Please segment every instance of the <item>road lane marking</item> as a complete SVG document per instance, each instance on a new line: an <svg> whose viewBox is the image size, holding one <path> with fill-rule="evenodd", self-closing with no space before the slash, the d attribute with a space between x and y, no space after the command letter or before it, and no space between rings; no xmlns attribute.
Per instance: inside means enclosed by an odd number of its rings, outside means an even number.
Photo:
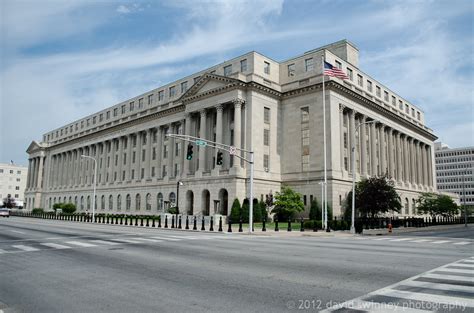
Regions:
<svg viewBox="0 0 474 313"><path fill-rule="evenodd" d="M31 252L32 251L38 251L41 250L30 246L22 245L12 245L12 247L25 251Z"/></svg>
<svg viewBox="0 0 474 313"><path fill-rule="evenodd" d="M462 241L464 242L460 242L452 243L455 245L464 245L471 244L471 242L470 242Z"/></svg>
<svg viewBox="0 0 474 313"><path fill-rule="evenodd" d="M417 240L411 241L415 243L429 242L432 240L424 239L419 239L421 240Z"/></svg>
<svg viewBox="0 0 474 313"><path fill-rule="evenodd" d="M120 243L116 242L107 241L103 240L90 240L90 241L98 244L113 245L120 245Z"/></svg>
<svg viewBox="0 0 474 313"><path fill-rule="evenodd" d="M154 239L146 238L131 238L134 240L148 241L151 242L162 242L163 240Z"/></svg>
<svg viewBox="0 0 474 313"><path fill-rule="evenodd" d="M0 249L0 254L7 253L7 251Z"/></svg>
<svg viewBox="0 0 474 313"><path fill-rule="evenodd" d="M150 238L165 240L172 241L179 241L183 239L170 238L161 236L154 236Z"/></svg>
<svg viewBox="0 0 474 313"><path fill-rule="evenodd" d="M84 247L94 247L98 245L86 243L78 241L68 241L66 242L65 243L74 245Z"/></svg>
<svg viewBox="0 0 474 313"><path fill-rule="evenodd" d="M474 293L474 287L468 286L455 285L442 283L435 283L419 281L410 281L403 283L403 286L408 286L424 288L435 289L439 290L456 291L469 292Z"/></svg>
<svg viewBox="0 0 474 313"><path fill-rule="evenodd" d="M42 245L53 248L58 249L70 249L71 247L59 244L53 243L39 243Z"/></svg>
<svg viewBox="0 0 474 313"><path fill-rule="evenodd" d="M115 238L114 238L110 240L117 241L124 243L136 243L134 244L140 243L139 241L127 239Z"/></svg>
<svg viewBox="0 0 474 313"><path fill-rule="evenodd" d="M423 276L423 277L439 279L453 280L458 281L468 282L472 282L473 278L471 277L464 277L452 275L442 274L435 274L429 273Z"/></svg>
<svg viewBox="0 0 474 313"><path fill-rule="evenodd" d="M12 232L21 234L25 234L25 232L13 230L9 230Z"/></svg>
<svg viewBox="0 0 474 313"><path fill-rule="evenodd" d="M434 241L430 243L433 244L439 244L452 242L448 240L440 240L438 241Z"/></svg>
<svg viewBox="0 0 474 313"><path fill-rule="evenodd" d="M398 239L393 239L389 241L395 242L406 241L413 240L413 238L402 238Z"/></svg>
<svg viewBox="0 0 474 313"><path fill-rule="evenodd" d="M377 238L372 240L379 241L386 240L393 239L389 237L384 237L382 238Z"/></svg>

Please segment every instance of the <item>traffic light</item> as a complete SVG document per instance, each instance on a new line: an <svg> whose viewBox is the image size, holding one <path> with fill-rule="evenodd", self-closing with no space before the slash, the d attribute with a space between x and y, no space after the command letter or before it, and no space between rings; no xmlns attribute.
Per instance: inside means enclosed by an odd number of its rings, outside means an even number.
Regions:
<svg viewBox="0 0 474 313"><path fill-rule="evenodd" d="M190 144L188 144L187 150L187 154L186 158L187 160L191 160L193 156L193 146L190 142Z"/></svg>
<svg viewBox="0 0 474 313"><path fill-rule="evenodd" d="M220 151L217 152L216 164L218 165L222 165L223 163L223 153Z"/></svg>

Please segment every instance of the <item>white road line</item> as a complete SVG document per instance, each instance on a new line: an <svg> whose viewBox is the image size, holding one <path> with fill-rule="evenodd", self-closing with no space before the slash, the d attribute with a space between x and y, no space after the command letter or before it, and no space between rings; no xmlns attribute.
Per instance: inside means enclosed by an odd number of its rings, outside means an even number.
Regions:
<svg viewBox="0 0 474 313"><path fill-rule="evenodd" d="M185 239L197 239L200 237L193 236L189 236L185 235L181 236L171 235L164 235L164 236L172 238Z"/></svg>
<svg viewBox="0 0 474 313"><path fill-rule="evenodd" d="M154 236L150 238L165 240L172 241L179 241L183 239L181 239L171 238L159 236Z"/></svg>
<svg viewBox="0 0 474 313"><path fill-rule="evenodd" d="M473 278L471 277L465 277L452 275L442 274L436 274L428 273L422 276L422 277L439 279L452 280L466 282L472 282Z"/></svg>
<svg viewBox="0 0 474 313"><path fill-rule="evenodd" d="M384 237L382 238L378 238L372 240L378 241L393 239L390 237Z"/></svg>
<svg viewBox="0 0 474 313"><path fill-rule="evenodd" d="M474 263L474 260L462 260L462 263Z"/></svg>
<svg viewBox="0 0 474 313"><path fill-rule="evenodd" d="M452 304L457 303L457 304L469 307L474 307L474 299L463 298L455 297L440 295L426 294L417 292L417 293L409 291L403 291L386 288L386 289L378 291L377 294L387 296L412 300L418 301L431 302L435 301L436 303L447 304Z"/></svg>
<svg viewBox="0 0 474 313"><path fill-rule="evenodd" d="M472 269L467 269L469 268L463 269L453 269L445 267L440 267L442 268L438 268L437 271L449 272L458 273L463 273L470 274L474 275L474 270ZM473 278L474 280L474 277Z"/></svg>
<svg viewBox="0 0 474 313"><path fill-rule="evenodd" d="M70 249L71 247L59 244L53 243L39 243L42 245L53 248L58 249Z"/></svg>
<svg viewBox="0 0 474 313"><path fill-rule="evenodd" d="M411 241L415 243L429 242L432 240L424 239L419 239L421 240L417 240Z"/></svg>
<svg viewBox="0 0 474 313"><path fill-rule="evenodd" d="M414 287L427 288L439 290L456 291L469 292L474 293L474 287L449 284L443 283L437 283L418 281L407 281L400 285L401 286L410 286Z"/></svg>
<svg viewBox="0 0 474 313"><path fill-rule="evenodd" d="M458 242L452 244L454 245L462 245L473 244L470 242L462 241L464 242Z"/></svg>
<svg viewBox="0 0 474 313"><path fill-rule="evenodd" d="M25 234L25 232L13 230L9 230L12 232L21 234Z"/></svg>
<svg viewBox="0 0 474 313"><path fill-rule="evenodd" d="M344 305L334 307L331 309L335 309L344 307L353 310L360 310L369 312L374 313L394 312L413 313L417 313L432 312L430 311L397 306L393 304L378 303L365 301L359 299L348 301L348 303L344 303Z"/></svg>
<svg viewBox="0 0 474 313"><path fill-rule="evenodd" d="M393 239L389 241L395 242L406 241L413 240L413 238L402 238L398 239Z"/></svg>
<svg viewBox="0 0 474 313"><path fill-rule="evenodd" d="M474 270L474 264L458 263L454 263L451 265L455 266L469 268L473 268Z"/></svg>
<svg viewBox="0 0 474 313"><path fill-rule="evenodd" d="M7 251L0 249L0 254L7 253Z"/></svg>
<svg viewBox="0 0 474 313"><path fill-rule="evenodd" d="M438 241L434 241L430 243L433 244L439 244L452 242L448 240L440 240Z"/></svg>
<svg viewBox="0 0 474 313"><path fill-rule="evenodd" d="M115 238L114 238L110 240L117 241L124 243L136 243L134 244L140 243L139 241L127 239Z"/></svg>
<svg viewBox="0 0 474 313"><path fill-rule="evenodd" d="M144 238L131 238L134 240L148 241L151 242L162 242L163 240L154 239Z"/></svg>
<svg viewBox="0 0 474 313"><path fill-rule="evenodd" d="M41 250L33 247L22 245L13 245L11 246L17 249L21 249L20 250L31 252L29 251L37 251Z"/></svg>
<svg viewBox="0 0 474 313"><path fill-rule="evenodd" d="M120 243L108 241L102 240L90 240L90 241L98 244L113 245L120 245Z"/></svg>
<svg viewBox="0 0 474 313"><path fill-rule="evenodd" d="M98 245L86 243L78 241L69 241L65 243L70 244L83 247L93 247Z"/></svg>

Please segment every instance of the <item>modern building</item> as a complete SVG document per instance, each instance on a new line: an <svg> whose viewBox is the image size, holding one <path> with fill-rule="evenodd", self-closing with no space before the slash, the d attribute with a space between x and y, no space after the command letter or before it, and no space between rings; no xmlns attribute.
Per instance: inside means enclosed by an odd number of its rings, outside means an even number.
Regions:
<svg viewBox="0 0 474 313"><path fill-rule="evenodd" d="M18 206L23 206L25 197L25 192L27 181L27 167L19 165L17 165L13 163L0 163L0 202L3 203L3 199L9 197L7 196L13 197L16 201Z"/></svg>
<svg viewBox="0 0 474 313"><path fill-rule="evenodd" d="M437 138L425 124L424 111L359 69L359 49L349 41L343 40L279 62L257 52L248 53L132 98L46 133L40 142L33 141L28 149L30 173L27 190L27 208L40 207L51 208L55 202L75 202L80 211L91 209L94 161L80 156L91 156L97 160L97 212L134 212L156 214L176 199L176 185L180 180L179 208L190 214L227 214L234 198L244 199L249 192L249 165L225 152L222 165L215 165L216 149L193 145L193 160L186 160L187 142L167 137L166 134L185 134L252 150L255 156L255 198L262 198L266 194L280 190L282 184L289 185L302 194L307 209L312 199L320 197L323 177L323 95L322 58L346 72L349 80L325 77L327 137L328 200L336 215L342 214L341 207L350 189L353 172L351 168L351 144L355 141L355 178L386 174L393 179L404 204L403 215L412 215L416 199L422 191L435 191L433 143ZM360 122L375 121L359 128Z"/></svg>
<svg viewBox="0 0 474 313"><path fill-rule="evenodd" d="M435 153L436 175L438 190L442 192L449 192L459 195L459 200L462 205L474 206L474 147L452 148L443 143L437 142L435 145Z"/></svg>

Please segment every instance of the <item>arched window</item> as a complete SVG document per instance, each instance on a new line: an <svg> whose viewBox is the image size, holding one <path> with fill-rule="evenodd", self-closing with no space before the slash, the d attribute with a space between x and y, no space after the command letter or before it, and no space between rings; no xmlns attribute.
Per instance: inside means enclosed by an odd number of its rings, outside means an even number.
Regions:
<svg viewBox="0 0 474 313"><path fill-rule="evenodd" d="M51 196L48 200L48 206L51 210L52 207L51 202L52 201Z"/></svg>
<svg viewBox="0 0 474 313"><path fill-rule="evenodd" d="M77 209L78 204L77 200L77 196L75 196L74 201L74 203Z"/></svg>
<svg viewBox="0 0 474 313"><path fill-rule="evenodd" d="M117 211L121 211L121 195L118 195L117 198Z"/></svg>
<svg viewBox="0 0 474 313"><path fill-rule="evenodd" d="M126 200L126 210L129 211L131 206L131 196L128 194L127 193Z"/></svg>
<svg viewBox="0 0 474 313"><path fill-rule="evenodd" d="M54 197L53 205L54 204L56 203L56 197Z"/></svg>
<svg viewBox="0 0 474 313"><path fill-rule="evenodd" d="M82 212L84 209L84 198L85 197L81 196L80 201L80 208Z"/></svg>
<svg viewBox="0 0 474 313"><path fill-rule="evenodd" d="M70 195L69 198L68 203L72 203L72 198Z"/></svg>
<svg viewBox="0 0 474 313"><path fill-rule="evenodd" d="M149 192L146 196L146 209L147 211L151 210L151 195Z"/></svg>
<svg viewBox="0 0 474 313"><path fill-rule="evenodd" d="M405 214L408 215L409 213L409 202L408 198L405 198Z"/></svg>
<svg viewBox="0 0 474 313"><path fill-rule="evenodd" d="M141 198L140 194L137 194L136 197L135 209L138 211L140 210L141 202Z"/></svg>
<svg viewBox="0 0 474 313"><path fill-rule="evenodd" d="M105 210L105 197L106 196L102 195L101 200L101 210Z"/></svg>
<svg viewBox="0 0 474 313"><path fill-rule="evenodd" d="M162 193L158 193L157 198L157 211L162 211L163 209L163 197Z"/></svg>
<svg viewBox="0 0 474 313"><path fill-rule="evenodd" d="M172 192L169 194L169 198L170 204L173 203L177 202L176 201L176 196L174 192Z"/></svg>
<svg viewBox="0 0 474 313"><path fill-rule="evenodd" d="M113 196L111 195L110 194L109 199L108 208L109 210L113 210Z"/></svg>
<svg viewBox="0 0 474 313"><path fill-rule="evenodd" d="M87 196L86 209L86 210L90 210L91 206L91 201L90 196Z"/></svg>
<svg viewBox="0 0 474 313"><path fill-rule="evenodd" d="M412 199L412 210L413 214L417 215L415 214L417 214L416 204L416 200L414 199Z"/></svg>
<svg viewBox="0 0 474 313"><path fill-rule="evenodd" d="M67 199L66 201L66 195L63 199L63 203L66 203Z"/></svg>

